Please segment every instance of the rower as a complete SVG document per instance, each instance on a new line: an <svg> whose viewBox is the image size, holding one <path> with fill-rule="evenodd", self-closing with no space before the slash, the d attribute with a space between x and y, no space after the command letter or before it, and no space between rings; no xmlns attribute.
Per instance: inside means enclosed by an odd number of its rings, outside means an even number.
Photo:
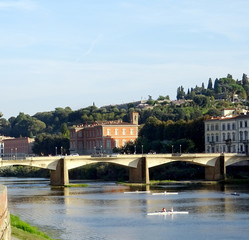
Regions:
<svg viewBox="0 0 249 240"><path fill-rule="evenodd" d="M166 208L162 208L162 212L166 212Z"/></svg>

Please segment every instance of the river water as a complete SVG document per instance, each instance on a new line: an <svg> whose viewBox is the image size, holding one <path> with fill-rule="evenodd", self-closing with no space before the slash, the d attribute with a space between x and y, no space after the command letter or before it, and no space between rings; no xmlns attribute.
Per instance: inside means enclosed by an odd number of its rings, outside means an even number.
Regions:
<svg viewBox="0 0 249 240"><path fill-rule="evenodd" d="M247 240L249 235L249 185L195 185L177 184L166 185L160 188L142 189L154 192L178 192L174 195L153 195L149 193L124 193L141 189L127 187L107 182L87 182L89 187L81 188L51 189L48 179L6 178L0 178L0 184L6 185L8 189L9 207L12 214L20 216L24 220L37 227L55 239L70 240L159 240L171 239L178 240L222 239L226 240L233 239ZM169 208L173 207L175 211L188 211L190 214L159 216L148 216L146 212L160 211L163 207ZM231 194L235 192L239 193L239 197Z"/></svg>

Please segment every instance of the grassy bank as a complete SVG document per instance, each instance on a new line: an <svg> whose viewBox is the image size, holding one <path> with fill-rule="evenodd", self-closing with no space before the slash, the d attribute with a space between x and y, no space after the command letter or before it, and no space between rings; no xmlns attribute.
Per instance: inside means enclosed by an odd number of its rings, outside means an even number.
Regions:
<svg viewBox="0 0 249 240"><path fill-rule="evenodd" d="M88 184L67 184L63 186L66 187L71 188L76 187L88 187Z"/></svg>
<svg viewBox="0 0 249 240"><path fill-rule="evenodd" d="M18 217L11 214L10 216L11 218L11 226L12 236L13 236L18 239L23 240L53 240L53 239L49 237L49 236L42 232L36 227L32 226L27 223L23 221Z"/></svg>

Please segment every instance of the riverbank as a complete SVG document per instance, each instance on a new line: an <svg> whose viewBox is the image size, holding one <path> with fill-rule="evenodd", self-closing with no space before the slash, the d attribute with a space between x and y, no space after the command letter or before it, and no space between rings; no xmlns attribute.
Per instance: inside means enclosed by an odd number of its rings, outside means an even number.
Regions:
<svg viewBox="0 0 249 240"><path fill-rule="evenodd" d="M36 227L32 226L26 222L23 221L18 217L11 214L10 216L11 220L11 232L12 240L17 240L15 239L22 240L53 240L53 239L49 237L49 236L42 232Z"/></svg>
<svg viewBox="0 0 249 240"><path fill-rule="evenodd" d="M228 179L216 181L198 180L189 180L183 181L165 180L151 180L149 184L137 183L119 182L117 183L119 184L129 186L147 186L145 185L152 186L169 185L173 184L175 185L179 184L194 185L207 185L224 184L242 184L249 183L249 179L234 179L230 178L232 179Z"/></svg>

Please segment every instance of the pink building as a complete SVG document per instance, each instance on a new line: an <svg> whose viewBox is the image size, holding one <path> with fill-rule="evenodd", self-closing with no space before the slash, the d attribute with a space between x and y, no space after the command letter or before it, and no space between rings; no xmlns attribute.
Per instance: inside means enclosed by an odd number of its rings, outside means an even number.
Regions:
<svg viewBox="0 0 249 240"><path fill-rule="evenodd" d="M72 127L70 130L70 152L73 153L85 154L100 153L112 153L113 148L117 147L118 148L124 146L129 142L133 142L137 139L138 135L138 113L131 113L131 119L130 123L119 121L114 121L96 122L92 124L88 124Z"/></svg>
<svg viewBox="0 0 249 240"><path fill-rule="evenodd" d="M19 138L15 138L5 139L3 140L4 146L4 156L9 158L14 159L24 157L27 155L33 154L32 150L33 142L34 144L34 139L26 137L23 137Z"/></svg>

